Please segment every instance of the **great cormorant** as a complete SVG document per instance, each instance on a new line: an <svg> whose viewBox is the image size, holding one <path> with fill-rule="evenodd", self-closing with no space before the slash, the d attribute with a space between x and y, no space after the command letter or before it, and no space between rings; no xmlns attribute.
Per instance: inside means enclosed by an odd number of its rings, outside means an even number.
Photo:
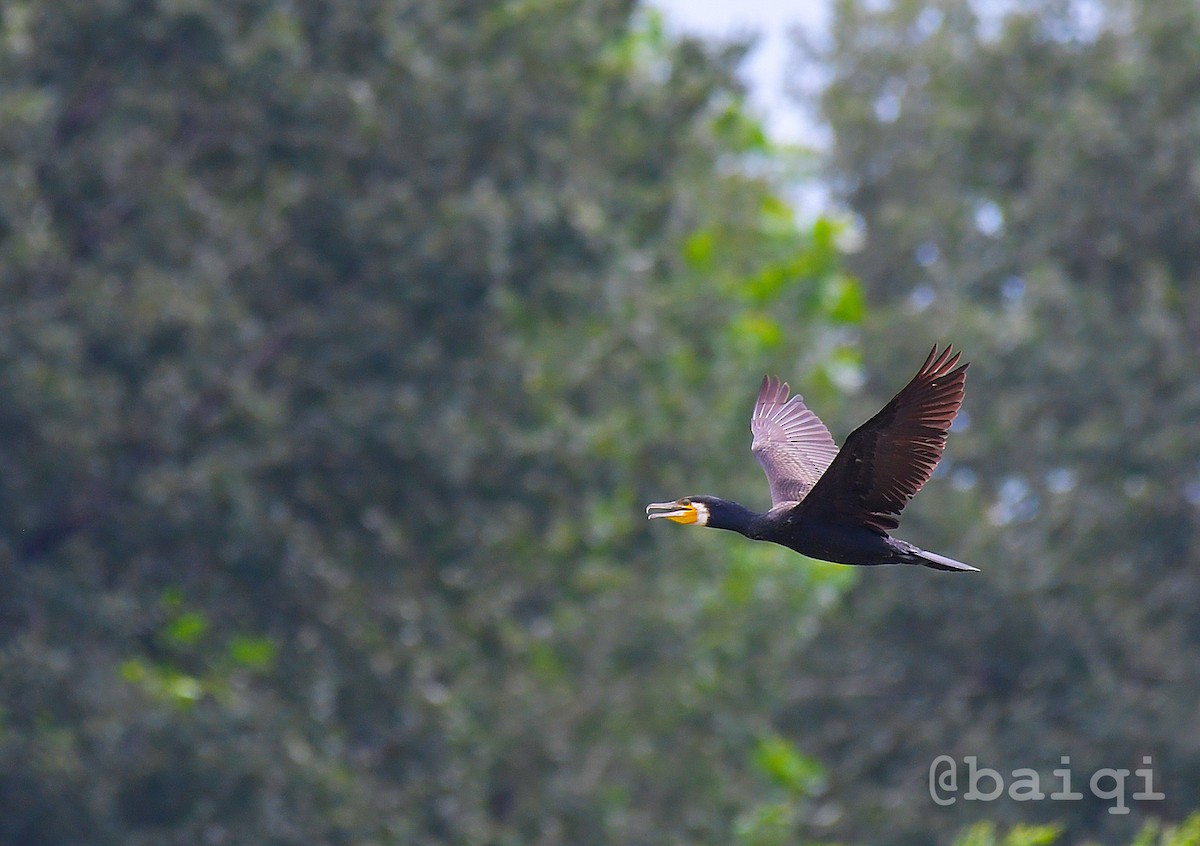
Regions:
<svg viewBox="0 0 1200 846"><path fill-rule="evenodd" d="M826 427L797 394L789 399L789 386L774 377L764 377L751 418L752 450L767 475L773 507L762 515L737 503L711 496L692 496L668 503L652 503L647 508L648 517L739 532L749 538L781 544L812 558L853 565L915 564L950 572L978 571L975 567L919 548L888 533L898 526L898 515L916 492L928 481L943 452L949 428L963 401L967 364L957 365L960 356L948 345L940 354L936 344L915 377L877 414L851 433L839 451Z"/></svg>

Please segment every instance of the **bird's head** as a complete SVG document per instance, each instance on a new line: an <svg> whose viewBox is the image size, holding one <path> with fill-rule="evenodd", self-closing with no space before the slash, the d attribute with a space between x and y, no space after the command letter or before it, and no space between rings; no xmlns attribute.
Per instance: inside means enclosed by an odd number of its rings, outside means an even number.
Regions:
<svg viewBox="0 0 1200 846"><path fill-rule="evenodd" d="M648 504L646 511L648 519L664 518L682 524L693 524L703 526L707 525L710 514L710 504L713 498L704 496L687 497L671 502Z"/></svg>

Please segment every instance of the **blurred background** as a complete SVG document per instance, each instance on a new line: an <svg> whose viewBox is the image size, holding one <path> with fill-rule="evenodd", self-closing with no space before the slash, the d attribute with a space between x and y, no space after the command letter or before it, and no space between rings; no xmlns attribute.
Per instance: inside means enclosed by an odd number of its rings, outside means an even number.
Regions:
<svg viewBox="0 0 1200 846"><path fill-rule="evenodd" d="M777 133L769 102L748 92L747 39L716 35L634 0L237 0L9 0L0 9L0 836L2 844L699 844L1199 843L1200 784L1200 6L1135 0L1036 2L837 0L799 33L778 38L797 132ZM707 491L765 507L767 485L749 451L748 414L764 371L790 379L840 440L912 376L933 342L954 341L972 362L966 401L938 474L907 511L901 537L982 567L979 576L829 566L735 536L646 524L644 503ZM927 773L937 755L1040 773L1047 794L1066 755L1082 800L933 803ZM1098 768L1137 768L1150 755L1161 801L1127 801L1125 816L1086 787Z"/></svg>

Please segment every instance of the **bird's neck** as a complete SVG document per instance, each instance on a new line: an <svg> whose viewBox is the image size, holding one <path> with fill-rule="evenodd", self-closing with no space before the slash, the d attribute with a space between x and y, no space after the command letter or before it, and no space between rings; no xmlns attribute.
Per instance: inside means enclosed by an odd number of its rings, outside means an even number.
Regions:
<svg viewBox="0 0 1200 846"><path fill-rule="evenodd" d="M710 506L708 520L706 525L711 528L730 530L751 537L752 525L761 515L736 502L723 500L718 503Z"/></svg>

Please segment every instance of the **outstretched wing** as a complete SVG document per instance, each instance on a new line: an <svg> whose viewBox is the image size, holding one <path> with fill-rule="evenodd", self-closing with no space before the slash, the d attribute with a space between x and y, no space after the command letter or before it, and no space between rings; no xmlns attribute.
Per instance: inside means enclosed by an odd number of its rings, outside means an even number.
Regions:
<svg viewBox="0 0 1200 846"><path fill-rule="evenodd" d="M773 504L802 501L837 455L837 448L829 432L817 416L805 406L799 394L788 398L789 386L775 377L764 377L751 419L752 451L765 471L770 487Z"/></svg>
<svg viewBox="0 0 1200 846"><path fill-rule="evenodd" d="M928 481L943 452L948 430L963 401L967 363L957 366L959 357L949 345L939 354L936 344L918 373L882 410L848 436L840 452L800 507L808 513L836 522L864 525L882 534L898 526L898 515L917 491Z"/></svg>

